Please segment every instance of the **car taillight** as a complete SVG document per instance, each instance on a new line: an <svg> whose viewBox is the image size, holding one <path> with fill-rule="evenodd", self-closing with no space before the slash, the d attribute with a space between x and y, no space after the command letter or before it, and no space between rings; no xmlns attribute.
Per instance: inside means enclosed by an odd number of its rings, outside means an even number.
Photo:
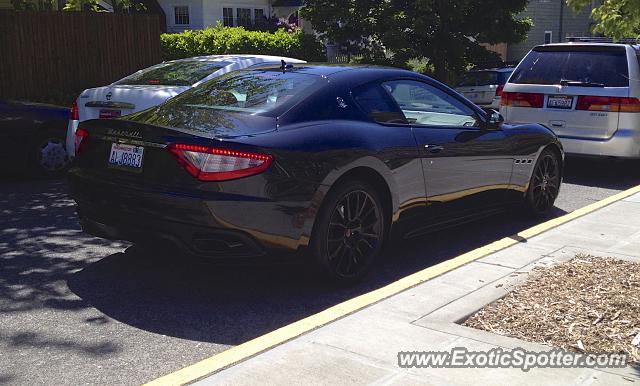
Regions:
<svg viewBox="0 0 640 386"><path fill-rule="evenodd" d="M636 98L618 97L585 96L579 96L576 106L576 110L591 111L619 112L640 113L640 99Z"/></svg>
<svg viewBox="0 0 640 386"><path fill-rule="evenodd" d="M76 156L80 154L86 145L87 141L88 141L89 133L88 131L82 128L78 127L75 133L75 137L74 142L75 152Z"/></svg>
<svg viewBox="0 0 640 386"><path fill-rule="evenodd" d="M71 120L79 120L79 113L78 108L77 101L74 101L72 105L71 112Z"/></svg>
<svg viewBox="0 0 640 386"><path fill-rule="evenodd" d="M496 94L495 92L496 97L501 97L503 93L504 85L499 85L496 90Z"/></svg>
<svg viewBox="0 0 640 386"><path fill-rule="evenodd" d="M202 181L221 181L235 179L261 173L268 169L274 159L271 155L231 150L205 146L185 144L172 144L168 146L168 151L175 156L178 161L191 175Z"/></svg>
<svg viewBox="0 0 640 386"><path fill-rule="evenodd" d="M542 108L544 101L544 95L535 93L508 92L503 91L501 98L501 105L504 106L517 107L521 107Z"/></svg>

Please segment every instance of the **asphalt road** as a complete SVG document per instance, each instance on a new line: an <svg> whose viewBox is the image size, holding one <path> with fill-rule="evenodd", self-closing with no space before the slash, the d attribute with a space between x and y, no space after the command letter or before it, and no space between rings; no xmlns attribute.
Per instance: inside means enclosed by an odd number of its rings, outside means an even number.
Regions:
<svg viewBox="0 0 640 386"><path fill-rule="evenodd" d="M368 280L352 289L330 288L301 265L248 266L228 267L198 264L175 256L167 260L144 254L124 243L114 243L90 237L81 232L63 181L0 181L0 343L0 384L140 384L317 312L342 301L384 285L399 278L534 225L536 221L509 215L499 216L392 246ZM640 162L618 163L606 160L570 159L555 215L566 213L640 183Z"/></svg>

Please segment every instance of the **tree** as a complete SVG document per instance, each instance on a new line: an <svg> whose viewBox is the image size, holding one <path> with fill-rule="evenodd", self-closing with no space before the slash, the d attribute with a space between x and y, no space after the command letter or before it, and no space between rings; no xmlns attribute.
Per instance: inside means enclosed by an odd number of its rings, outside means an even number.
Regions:
<svg viewBox="0 0 640 386"><path fill-rule="evenodd" d="M311 0L306 0L301 15L311 22L321 37L347 48L350 52L364 55L369 61L382 62L404 67L410 59L421 58L428 59L435 70L435 76L446 82L451 72L459 73L477 56L488 55L488 51L480 44L513 43L523 40L531 26L531 21L516 16L526 8L528 0Z"/></svg>
<svg viewBox="0 0 640 386"><path fill-rule="evenodd" d="M48 11L56 9L57 0L11 0L11 4L15 10L40 11Z"/></svg>
<svg viewBox="0 0 640 386"><path fill-rule="evenodd" d="M594 30L617 40L627 37L633 38L639 36L640 32L640 0L604 0L601 5L593 9L591 14L596 23ZM590 0L566 0L569 7L577 12L592 4Z"/></svg>
<svg viewBox="0 0 640 386"><path fill-rule="evenodd" d="M106 0L105 2L109 4L113 9L114 12L128 12L140 10L144 10L145 6L141 1L131 0ZM63 10L68 11L79 11L87 9L98 12L101 10L100 4L100 0L67 0Z"/></svg>

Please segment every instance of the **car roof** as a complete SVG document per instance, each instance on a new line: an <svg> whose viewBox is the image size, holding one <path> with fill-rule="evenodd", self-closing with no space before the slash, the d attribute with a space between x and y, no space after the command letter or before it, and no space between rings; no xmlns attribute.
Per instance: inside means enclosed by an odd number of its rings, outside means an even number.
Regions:
<svg viewBox="0 0 640 386"><path fill-rule="evenodd" d="M307 63L295 65L286 71L294 71L301 74L306 74L322 76L330 80L339 80L342 82L351 83L369 79L373 80L379 77L408 77L417 78L425 76L411 71L398 68L364 64L359 65L347 64L308 63ZM273 70L281 70L281 66L271 65L253 67L252 70L268 69Z"/></svg>
<svg viewBox="0 0 640 386"><path fill-rule="evenodd" d="M294 63L304 63L305 61L298 59L288 57L280 56L267 55L247 54L235 54L231 55L217 55L199 56L187 58L178 59L171 62L192 61L196 60L199 61L207 61L216 62L220 61L225 62L230 62L230 63L247 60L251 59L260 62L279 62L283 60Z"/></svg>
<svg viewBox="0 0 640 386"><path fill-rule="evenodd" d="M533 48L548 47L577 47L581 46L590 47L631 47L637 50L640 50L640 45L636 44L615 43L607 42L594 42L574 41L576 42L558 43L554 43L542 45L539 45Z"/></svg>
<svg viewBox="0 0 640 386"><path fill-rule="evenodd" d="M515 69L515 67L502 67L498 68L478 69L472 69L474 70L467 71L467 73L484 72L513 72Z"/></svg>

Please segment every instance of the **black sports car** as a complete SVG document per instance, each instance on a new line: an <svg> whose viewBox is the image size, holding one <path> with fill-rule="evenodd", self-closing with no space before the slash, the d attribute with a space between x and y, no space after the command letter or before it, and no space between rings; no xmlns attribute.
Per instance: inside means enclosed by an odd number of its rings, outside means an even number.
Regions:
<svg viewBox="0 0 640 386"><path fill-rule="evenodd" d="M363 277L391 234L410 237L441 227L495 213L509 204L521 204L534 214L543 215L552 208L562 180L563 151L554 133L538 124L504 125L499 114L482 110L446 86L430 78L404 70L375 67L303 66L262 67L231 73L203 84L157 107L121 119L84 121L76 136L78 155L70 171L70 183L84 231L101 237L145 243L167 240L191 254L215 258L236 258L262 255L269 251L305 251L332 278L348 281Z"/></svg>

